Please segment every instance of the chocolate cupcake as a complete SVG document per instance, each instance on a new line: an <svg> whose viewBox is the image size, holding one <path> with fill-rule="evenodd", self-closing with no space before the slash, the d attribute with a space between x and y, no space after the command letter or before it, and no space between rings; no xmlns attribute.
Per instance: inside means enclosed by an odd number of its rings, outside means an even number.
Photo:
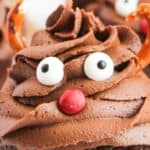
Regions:
<svg viewBox="0 0 150 150"><path fill-rule="evenodd" d="M9 45L6 29L6 19L9 8L7 8L1 1L0 8L0 88L5 80L6 76L6 68L9 66L11 58L13 54L13 52Z"/></svg>
<svg viewBox="0 0 150 150"><path fill-rule="evenodd" d="M99 21L92 13L86 12L84 10L67 8L60 6L49 18L47 22L47 31L41 31L34 35L32 42L32 46L24 49L17 53L10 68L7 80L0 94L0 145L1 149L15 149L19 150L30 149L69 150L83 150L98 149L102 150L111 149L140 149L150 145L150 110L149 112L150 101L149 97L150 93L150 80L139 69L139 60L134 52L140 50L141 46L140 38L127 26L111 26L104 28Z"/></svg>

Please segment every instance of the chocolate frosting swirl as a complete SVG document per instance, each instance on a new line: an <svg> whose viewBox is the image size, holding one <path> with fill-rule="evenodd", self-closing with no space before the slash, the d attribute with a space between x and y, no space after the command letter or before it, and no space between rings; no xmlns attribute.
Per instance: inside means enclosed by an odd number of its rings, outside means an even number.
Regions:
<svg viewBox="0 0 150 150"><path fill-rule="evenodd" d="M94 12L94 14L100 18L104 23L104 24L109 25L116 25L121 24L119 25L125 24L123 25L128 25L134 29L140 36L142 40L145 36L140 30L140 18L135 21L131 22L126 22L124 17L121 16L116 12L114 4L115 2L115 0L85 0L79 1L81 0L73 0L74 7L78 7L86 9L86 10ZM149 3L149 0L139 0L139 3Z"/></svg>
<svg viewBox="0 0 150 150"><path fill-rule="evenodd" d="M114 6L115 0L73 0L73 7L76 7L83 8L89 11L93 11L95 14L96 15L100 17L102 20L103 18L104 23L109 24L125 24L125 22L124 17L119 16L115 10ZM139 0L139 3L149 3L149 0ZM113 19L111 18L114 17Z"/></svg>
<svg viewBox="0 0 150 150"><path fill-rule="evenodd" d="M41 45L45 44L45 42L49 44L58 42L65 41L77 38L82 36L91 31L95 31L94 32L98 31L103 30L104 26L102 22L97 18L96 18L92 12L85 12L85 10L77 8L73 9L71 5L67 4L69 5L68 7L64 7L63 5L58 7L58 9L48 17L47 22L46 24L47 28L46 30L37 32L33 37L32 44L33 45Z"/></svg>
<svg viewBox="0 0 150 150"><path fill-rule="evenodd" d="M110 26L103 29L99 29L100 24L96 22L96 18L91 19L91 14L79 9L74 10L60 6L51 17L57 14L57 20L50 22L50 19L47 23L48 26L47 31L41 31L34 36L32 46L25 49L17 53L13 60L9 73L8 79L0 93L0 138L2 141L2 145L14 145L19 149L24 149L24 147L28 149L83 149L105 145L120 146L139 145L150 145L149 136L150 129L150 113L149 109L150 103L148 96L150 93L150 80L141 72L136 73L139 67L138 59L133 51L140 49L141 43L137 35L129 28L125 26ZM98 82L88 79L83 71L83 67L86 57L93 52L103 52L109 55L113 60L115 67L115 73L107 80ZM65 76L63 81L53 86L46 86L42 85L37 81L35 73L38 64L43 58L53 56L60 58L64 62L65 68ZM60 96L64 90L71 87L76 87L80 89L86 94L87 105L81 113L71 116L64 114L58 109L57 104ZM67 18L66 22L72 20L71 24L74 25L71 30L66 31L59 27L63 17ZM130 140L130 134L134 135L140 130L145 136L142 141L140 136L134 140ZM83 22L88 23L86 31L82 30L85 24ZM42 41L39 45L35 40L39 41L41 36ZM76 14L81 13L80 17L76 18ZM76 22L81 17L83 21ZM70 16L74 16L73 19L70 20ZM64 12L67 12L68 18L66 16ZM83 19L86 15L86 21Z"/></svg>

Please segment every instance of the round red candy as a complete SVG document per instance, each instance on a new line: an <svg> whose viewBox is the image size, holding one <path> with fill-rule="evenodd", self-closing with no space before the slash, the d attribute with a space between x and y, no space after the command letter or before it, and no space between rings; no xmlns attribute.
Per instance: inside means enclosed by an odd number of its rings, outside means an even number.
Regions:
<svg viewBox="0 0 150 150"><path fill-rule="evenodd" d="M84 93L80 90L76 88L72 88L68 89L65 91L63 93L60 97L58 105L59 105L60 110L66 114L71 115L76 114L82 111L84 108L86 104L86 99Z"/></svg>
<svg viewBox="0 0 150 150"><path fill-rule="evenodd" d="M140 24L140 32L144 34L145 36L147 34L148 28L148 21L145 19L141 19Z"/></svg>

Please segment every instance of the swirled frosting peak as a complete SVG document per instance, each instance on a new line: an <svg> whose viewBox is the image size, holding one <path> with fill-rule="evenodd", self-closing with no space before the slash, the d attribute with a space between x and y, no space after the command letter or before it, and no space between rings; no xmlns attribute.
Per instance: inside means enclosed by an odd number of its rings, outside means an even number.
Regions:
<svg viewBox="0 0 150 150"><path fill-rule="evenodd" d="M90 31L96 32L97 31L103 30L104 26L102 22L97 18L96 18L92 12L86 12L85 10L77 8L73 9L69 4L66 6L62 6L64 5L59 6L55 12L54 12L48 17L46 25L47 27L48 28L44 31L40 31L38 32L33 36L32 45L42 45L46 43L53 43L63 41L72 40L70 39L75 39L84 35Z"/></svg>

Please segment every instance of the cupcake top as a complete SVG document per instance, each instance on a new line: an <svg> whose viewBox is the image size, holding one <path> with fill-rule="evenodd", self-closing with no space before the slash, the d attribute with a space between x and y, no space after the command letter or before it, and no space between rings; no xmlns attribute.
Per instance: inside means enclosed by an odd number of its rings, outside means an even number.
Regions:
<svg viewBox="0 0 150 150"><path fill-rule="evenodd" d="M139 66L139 61L134 51L139 51L141 47L141 43L139 38L131 29L126 26L112 26L104 27L100 21L91 13L78 8L74 9L67 7L61 6L47 19L47 29L38 32L33 37L31 46L24 49L17 53L9 70L8 79L3 88L0 94L0 138L2 141L2 145L14 145L19 149L27 148L44 149L84 149L92 147L106 145L119 146L142 145L149 145L149 121L150 116L149 107L150 105L148 97L150 93L150 81L142 72L138 72Z"/></svg>

